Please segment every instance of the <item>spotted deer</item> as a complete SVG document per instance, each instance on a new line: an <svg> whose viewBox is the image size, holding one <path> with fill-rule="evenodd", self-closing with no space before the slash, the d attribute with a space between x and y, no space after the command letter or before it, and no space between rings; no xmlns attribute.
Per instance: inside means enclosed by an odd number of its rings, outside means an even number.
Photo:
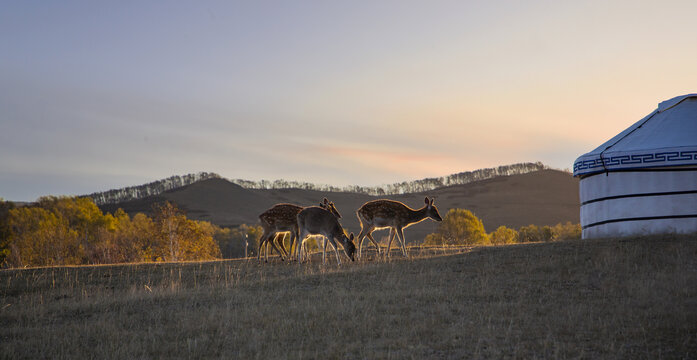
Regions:
<svg viewBox="0 0 697 360"><path fill-rule="evenodd" d="M283 203L277 204L259 215L259 217L263 232L259 240L259 249L257 258L260 262L261 251L263 247L265 251L265 262L268 262L268 248L267 243L271 245L275 251L279 254L282 260L286 257L292 256L293 245L298 234L297 221L297 215L304 207L292 204ZM323 202L319 203L319 207L329 212L335 217L342 218L333 203L324 198ZM284 236L278 236L284 233L290 233L291 237L290 242L290 255L283 244ZM280 250L275 246L279 239Z"/></svg>
<svg viewBox="0 0 697 360"><path fill-rule="evenodd" d="M355 245L353 243L354 236L352 232L349 237L346 236L343 229L338 220L338 218L328 211L319 207L309 207L301 210L297 216L297 222L299 234L298 241L298 261L302 260L301 259L303 243L306 238L311 235L322 235L324 238L320 247L322 250L322 263L326 265L326 249L327 243L330 243L334 249L338 264L341 264L337 248L336 239L342 244L345 254L354 262Z"/></svg>
<svg viewBox="0 0 697 360"><path fill-rule="evenodd" d="M389 256L390 246L395 234L398 236L402 251L407 258L406 243L403 233L404 228L428 218L438 221L443 221L437 209L433 204L434 200L426 197L424 201L426 205L420 209L416 210L410 208L401 202L385 199L370 201L361 206L356 213L361 225L361 231L357 238L358 256L360 260L362 247L362 241L366 235L376 248L380 256L380 248L378 244L372 236L372 231L383 229L390 228L390 232L386 256Z"/></svg>

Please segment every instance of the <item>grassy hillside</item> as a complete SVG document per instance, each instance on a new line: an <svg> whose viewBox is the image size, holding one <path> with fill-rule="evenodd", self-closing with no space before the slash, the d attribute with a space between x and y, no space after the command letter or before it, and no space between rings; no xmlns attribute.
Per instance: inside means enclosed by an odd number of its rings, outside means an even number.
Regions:
<svg viewBox="0 0 697 360"><path fill-rule="evenodd" d="M334 265L304 264L274 262L264 265L245 260L198 263L133 265L0 271L0 358L352 358L697 358L697 242L693 237L580 241L466 249L455 255L413 251L413 258Z"/></svg>
<svg viewBox="0 0 697 360"><path fill-rule="evenodd" d="M513 228L533 224L541 226L567 222L579 223L578 180L567 173L554 170L545 170L520 175L504 176L462 185L447 187L424 193L386 196L391 199L401 201L413 208L422 207L425 195L435 197L435 203L443 216L452 208L467 208L483 220L486 230L490 232L503 225ZM365 202L379 198L363 194L328 192L292 189L255 190L245 189L224 179L209 179L153 197L117 204L100 206L101 210L113 212L120 207L130 214L151 211L152 204L166 200L177 203L193 219L210 221L221 226L237 226L243 223L256 225L260 213L277 203L286 202L307 206L316 204L326 197L333 201L343 216L341 223L350 231L357 233L361 230L355 212ZM408 241L421 242L427 234L434 232L436 225L430 221L425 221L409 228L405 233ZM387 231L377 232L376 236L387 236Z"/></svg>

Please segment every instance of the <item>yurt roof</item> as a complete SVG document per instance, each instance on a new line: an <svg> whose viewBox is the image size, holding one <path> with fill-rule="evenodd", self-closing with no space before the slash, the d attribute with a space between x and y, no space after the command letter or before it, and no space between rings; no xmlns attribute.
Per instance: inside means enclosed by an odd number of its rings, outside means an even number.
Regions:
<svg viewBox="0 0 697 360"><path fill-rule="evenodd" d="M693 165L697 165L697 94L687 94L661 102L656 110L592 151L579 157L574 164L574 176L578 176L604 172L662 167Z"/></svg>

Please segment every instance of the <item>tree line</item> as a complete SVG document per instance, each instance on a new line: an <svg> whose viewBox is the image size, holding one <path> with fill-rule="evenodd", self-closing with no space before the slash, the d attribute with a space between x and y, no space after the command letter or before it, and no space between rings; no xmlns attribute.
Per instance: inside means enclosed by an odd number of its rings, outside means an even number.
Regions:
<svg viewBox="0 0 697 360"><path fill-rule="evenodd" d="M0 201L0 263L4 267L48 266L168 261L209 260L223 257L220 244L224 245L226 251L239 253L244 250L230 244L240 244L239 239L245 236L240 231L246 231L252 236L258 236L259 229L252 227L237 229L224 229L205 221L190 220L177 206L168 202L154 206L152 217L139 212L132 217L120 209L113 214L104 214L89 197L43 197L29 206L15 207L13 203Z"/></svg>
<svg viewBox="0 0 697 360"><path fill-rule="evenodd" d="M175 175L168 178L141 185L93 193L86 196L90 198L98 205L111 204L143 198L149 196L158 195L166 191L193 184L193 183L209 179L217 179L222 177L218 174L205 172L198 173L179 176Z"/></svg>
<svg viewBox="0 0 697 360"><path fill-rule="evenodd" d="M338 187L330 185L285 180L283 179L271 181L267 180L253 181L238 179L231 180L232 182L245 188L256 189L300 189L327 192L344 192L364 194L374 196L381 196L424 192L448 186L465 184L501 176L507 176L527 173L549 169L539 161L534 163L522 163L507 165L464 172L441 177L428 178L378 186L352 186Z"/></svg>
<svg viewBox="0 0 697 360"><path fill-rule="evenodd" d="M542 242L581 239L581 225L569 222L552 226L540 226L532 225L524 226L516 230L505 226L500 226L494 231L490 233L486 232L482 221L469 210L461 209L450 209L439 224L436 232L431 234L427 235L423 243L425 245L497 245L532 242Z"/></svg>
<svg viewBox="0 0 697 360"><path fill-rule="evenodd" d="M130 216L120 209L113 213L103 213L91 198L84 197L43 197L30 205L17 207L11 202L0 201L0 267L15 267L101 264L172 261L206 260L255 256L262 230L258 225L244 225L234 228L222 228L209 222L191 220L174 204L167 202L154 206L151 216L141 213ZM491 233L487 233L481 220L467 209L451 209L443 218L436 231L425 238L423 245L490 245L575 239L581 238L581 225L568 223L541 227L530 225L515 229L501 226Z"/></svg>
<svg viewBox="0 0 697 360"><path fill-rule="evenodd" d="M464 172L441 177L428 178L378 186L348 186L340 187L324 184L318 184L280 179L272 181L268 180L252 181L241 179L230 179L229 181L248 189L296 189L326 192L344 192L364 194L375 196L384 196L428 191L448 186L465 184L501 176L506 176L529 173L549 168L540 162L533 163L522 163L507 165ZM216 173L201 172L182 176L174 176L161 180L141 185L95 193L87 195L99 205L113 204L160 194L166 191L192 184L199 181L211 179L225 179Z"/></svg>

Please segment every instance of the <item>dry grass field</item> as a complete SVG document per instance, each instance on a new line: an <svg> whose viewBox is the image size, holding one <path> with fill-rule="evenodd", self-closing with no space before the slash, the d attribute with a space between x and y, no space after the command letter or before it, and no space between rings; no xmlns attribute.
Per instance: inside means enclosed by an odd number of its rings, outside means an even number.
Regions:
<svg viewBox="0 0 697 360"><path fill-rule="evenodd" d="M74 358L240 358L251 359L304 358L396 358L494 358L626 358L697 358L697 240L693 237L664 237L647 239L576 241L441 251L412 249L411 260L396 256L390 261L367 261L336 266L333 253L327 266L320 265L316 256L311 264L283 263L277 259L267 264L241 260L219 262L48 268L0 271L0 357L13 359Z"/></svg>

